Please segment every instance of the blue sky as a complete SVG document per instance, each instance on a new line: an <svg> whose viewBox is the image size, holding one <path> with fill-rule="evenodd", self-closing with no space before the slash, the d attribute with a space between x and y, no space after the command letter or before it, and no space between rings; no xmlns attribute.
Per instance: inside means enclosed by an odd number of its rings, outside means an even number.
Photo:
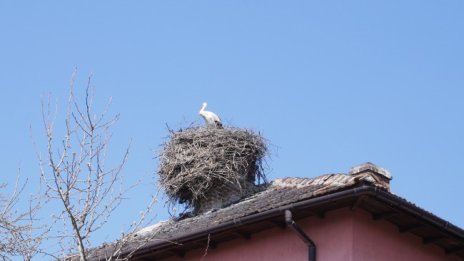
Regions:
<svg viewBox="0 0 464 261"><path fill-rule="evenodd" d="M210 109L220 115L225 124L259 131L270 141L272 153L268 173L271 179L288 176L311 177L333 172L348 172L352 166L369 161L387 169L393 174L392 191L458 226L464 227L464 208L460 207L463 197L464 163L464 1L405 1L84 1L74 2L42 1L38 2L4 1L0 2L0 86L1 90L0 117L2 121L0 158L3 166L0 181L12 182L20 166L22 178L28 178L31 184L37 183L39 170L33 146L34 139L43 150L44 135L41 122L40 101L50 94L64 112L71 73L77 68L76 88L84 88L88 76L93 72L98 104L103 105L110 96L113 100L111 111L122 115L114 130L111 157L119 158L127 144L131 143L131 153L123 175L128 183L142 178L142 184L133 190L110 225L101 234L114 237L122 226L131 222L147 202L147 195L155 193L157 163L153 155L168 134L165 123L175 128L193 121L202 123L197 113L203 101L207 101ZM161 203L156 210L158 220L168 218L166 210Z"/></svg>

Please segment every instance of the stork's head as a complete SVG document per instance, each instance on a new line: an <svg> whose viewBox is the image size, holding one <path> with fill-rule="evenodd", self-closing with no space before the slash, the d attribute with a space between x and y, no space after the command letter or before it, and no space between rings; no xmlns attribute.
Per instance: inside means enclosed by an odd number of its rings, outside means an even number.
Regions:
<svg viewBox="0 0 464 261"><path fill-rule="evenodd" d="M200 110L200 112L206 109L207 105L207 104L208 103L204 102L203 101L202 106Z"/></svg>

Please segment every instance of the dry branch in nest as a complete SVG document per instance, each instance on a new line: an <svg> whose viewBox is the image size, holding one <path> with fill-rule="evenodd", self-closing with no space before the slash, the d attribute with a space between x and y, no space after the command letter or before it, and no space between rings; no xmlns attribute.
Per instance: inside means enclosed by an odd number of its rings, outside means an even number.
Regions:
<svg viewBox="0 0 464 261"><path fill-rule="evenodd" d="M233 189L240 191L249 189L257 184L266 182L265 176L262 165L263 159L267 152L266 141L261 135L248 130L228 127L224 128L192 127L172 133L160 151L160 163L158 172L161 184L169 198L174 202L185 203L190 207L198 208L201 202L221 194L222 191Z"/></svg>

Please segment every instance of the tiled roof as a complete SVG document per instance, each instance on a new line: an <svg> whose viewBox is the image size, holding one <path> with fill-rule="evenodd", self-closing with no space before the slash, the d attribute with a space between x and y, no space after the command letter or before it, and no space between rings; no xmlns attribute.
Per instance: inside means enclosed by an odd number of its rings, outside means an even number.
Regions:
<svg viewBox="0 0 464 261"><path fill-rule="evenodd" d="M174 238L182 234L203 230L246 216L287 205L293 203L331 193L344 189L355 186L361 182L369 182L374 186L378 186L379 188L388 189L382 184L377 182L374 174L368 172L359 176L355 175L341 174L328 174L313 178L285 178L277 179L267 185L262 187L259 192L234 204L223 208L210 211L200 215L187 218L180 220L169 220L144 229L139 232L140 235L156 234L156 238L167 239Z"/></svg>

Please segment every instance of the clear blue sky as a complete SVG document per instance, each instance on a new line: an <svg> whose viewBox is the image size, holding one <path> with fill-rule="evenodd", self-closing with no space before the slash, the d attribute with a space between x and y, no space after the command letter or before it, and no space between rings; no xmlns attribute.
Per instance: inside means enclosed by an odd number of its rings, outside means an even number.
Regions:
<svg viewBox="0 0 464 261"><path fill-rule="evenodd" d="M93 73L98 104L103 104L108 97L113 97L112 113L121 113L121 119L114 129L112 157L119 158L124 146L132 142L131 154L123 175L129 183L140 178L145 182L132 192L113 222L102 233L114 236L124 224L130 223L147 202L148 194L153 193L157 166L154 153L167 135L165 124L176 127L192 121L202 122L197 113L203 101L207 101L211 110L219 114L226 124L259 131L273 144L268 174L271 179L288 176L310 177L333 172L347 172L352 166L369 161L387 169L393 173L392 192L405 198L455 224L464 227L464 209L462 205L464 176L464 2L460 0L440 1L412 0L408 1L76 1L1 1L0 6L0 86L2 91L0 106L1 130L0 157L2 164L1 181L11 182L20 165L23 178L37 183L39 170L30 135L42 146L44 139L41 122L40 105L41 98L50 94L62 105L66 99L70 76L76 66L78 73L76 86L83 89L89 73ZM156 210L159 220L169 216L161 203Z"/></svg>

